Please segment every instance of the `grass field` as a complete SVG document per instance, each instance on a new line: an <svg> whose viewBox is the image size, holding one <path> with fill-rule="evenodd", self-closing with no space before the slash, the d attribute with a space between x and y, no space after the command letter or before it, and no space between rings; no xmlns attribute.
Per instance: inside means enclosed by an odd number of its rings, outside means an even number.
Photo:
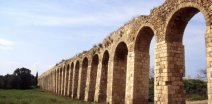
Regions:
<svg viewBox="0 0 212 104"><path fill-rule="evenodd" d="M49 92L44 91L39 89L27 90L1 90L0 88L0 104L96 104L94 103L90 103L81 101L73 100L67 97L58 96L53 94Z"/></svg>
<svg viewBox="0 0 212 104"><path fill-rule="evenodd" d="M0 88L0 104L98 104L96 103L91 103L75 100L72 99L67 97L59 96L53 94L49 92L38 89L28 90L1 90ZM187 101L186 104L207 104L207 100L202 100L204 101Z"/></svg>

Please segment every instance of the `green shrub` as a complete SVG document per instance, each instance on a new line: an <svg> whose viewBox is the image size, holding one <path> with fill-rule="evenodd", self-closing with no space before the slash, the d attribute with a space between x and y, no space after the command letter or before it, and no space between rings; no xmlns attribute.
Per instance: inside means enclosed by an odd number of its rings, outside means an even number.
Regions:
<svg viewBox="0 0 212 104"><path fill-rule="evenodd" d="M184 89L186 98L186 100L192 101L199 100L206 100L207 98L207 82L202 80L194 79L184 79L183 81L184 85ZM154 80L150 80L149 93L149 102L154 102Z"/></svg>
<svg viewBox="0 0 212 104"><path fill-rule="evenodd" d="M187 101L188 100L203 100L207 99L207 82L205 81L200 80L196 79L185 79L183 80L184 86L184 88Z"/></svg>

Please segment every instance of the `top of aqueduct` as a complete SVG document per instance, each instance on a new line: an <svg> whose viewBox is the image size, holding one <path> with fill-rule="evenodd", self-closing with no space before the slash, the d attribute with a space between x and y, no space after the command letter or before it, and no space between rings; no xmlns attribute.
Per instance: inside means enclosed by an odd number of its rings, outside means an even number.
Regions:
<svg viewBox="0 0 212 104"><path fill-rule="evenodd" d="M116 47L118 43L122 41L128 44L129 52L134 49L134 45L133 41L137 40L136 39L137 34L139 33L141 28L146 26L151 28L153 31L156 38L156 44L159 44L160 42L169 41L173 41L172 37L164 35L167 33L166 28L169 24L168 24L171 19L176 13L179 10L185 7L187 8L190 7L188 10L180 13L178 13L178 15L187 13L189 20L194 15L199 12L200 12L204 15L206 23L206 28L210 28L211 27L207 27L211 24L210 18L211 20L210 13L207 11L212 11L212 5L211 7L212 0L166 0L162 5L151 10L151 11L150 15L141 15L133 19L119 28L118 30L112 33L100 43L96 45L91 49L87 51L83 51L83 52L78 54L71 58L66 60L62 60L62 61L58 63L50 69L39 76L40 78L43 76L47 75L56 69L66 67L65 65L70 64L70 65L78 61L81 63L84 58L87 57L90 61L94 55L98 54L100 58L106 50L110 52L108 53L115 53L114 52ZM110 57L114 57L112 56L114 55L110 54Z"/></svg>

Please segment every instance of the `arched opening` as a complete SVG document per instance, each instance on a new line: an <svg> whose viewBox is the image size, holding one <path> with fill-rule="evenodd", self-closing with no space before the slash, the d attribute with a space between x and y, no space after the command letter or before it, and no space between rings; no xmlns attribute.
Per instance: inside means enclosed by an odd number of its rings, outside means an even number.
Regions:
<svg viewBox="0 0 212 104"><path fill-rule="evenodd" d="M55 68L54 71L54 93L56 93L56 89L57 87L56 88L57 80L57 74L56 76L57 72Z"/></svg>
<svg viewBox="0 0 212 104"><path fill-rule="evenodd" d="M69 63L66 67L66 73L65 71L66 75L66 78L65 83L66 81L65 86L65 96L68 96L68 92L69 80L69 72L70 68L69 67Z"/></svg>
<svg viewBox="0 0 212 104"><path fill-rule="evenodd" d="M56 93L59 94L59 84L60 86L59 81L59 68L57 68L56 73L56 78L57 76L56 81L57 81L56 85L57 89L56 88Z"/></svg>
<svg viewBox="0 0 212 104"><path fill-rule="evenodd" d="M82 67L81 78L80 91L80 95L79 99L82 99L80 100L84 99L85 95L85 91L87 76L88 63L88 59L86 58L84 58L82 63Z"/></svg>
<svg viewBox="0 0 212 104"><path fill-rule="evenodd" d="M63 79L62 81L63 77L62 75L63 71L61 70L63 70L61 66L60 71L60 82L59 87L60 85L59 94L62 95L62 90L63 92L62 88L63 90Z"/></svg>
<svg viewBox="0 0 212 104"><path fill-rule="evenodd" d="M107 51L105 51L103 55L102 62L101 74L100 81L99 96L98 101L101 102L106 102L107 94L106 96L107 92L107 80L108 66L109 56L109 52Z"/></svg>
<svg viewBox="0 0 212 104"><path fill-rule="evenodd" d="M91 67L90 76L89 90L88 95L88 101L94 101L94 97L96 84L97 71L98 67L99 61L98 55L97 54L93 56L92 59Z"/></svg>
<svg viewBox="0 0 212 104"><path fill-rule="evenodd" d="M154 34L153 30L149 27L143 27L139 32L136 38L135 44L135 48L134 50L135 54L134 69L134 82L133 97L134 95L133 103L136 104L141 103L139 102L148 103L149 95L149 84L150 78L149 74L150 70L150 44L152 39L154 35Z"/></svg>
<svg viewBox="0 0 212 104"><path fill-rule="evenodd" d="M197 48L197 50L200 50L205 53L205 47L202 47L198 44L194 44L190 45L184 43L187 41L191 42L194 37L195 32L199 32L198 31L199 28L191 30L193 31L188 34L194 34L189 37L190 38L184 38L187 36L184 36L186 28L189 22L196 14L200 12L200 10L196 8L192 7L184 7L175 12L168 23L167 27L166 36L166 42L168 43L169 49L167 54L169 55L168 60L168 65L169 67L167 71L172 75L166 82L166 86L170 86L169 88L171 89L168 89L173 91L169 95L169 97L173 99L169 99L171 103L172 102L185 103L187 93L183 93L186 92L186 87L184 90L184 86L186 86L185 81L186 80L193 81L187 78L183 79L184 76L185 78L185 70L189 71L187 68L192 68L188 66L195 66L196 62L191 63L194 59L191 58L194 57L198 58L197 57L201 56L205 57L207 55L200 55L200 52L199 54L194 56L195 51L190 52L190 56L188 53L189 56L185 56L185 53L189 51L187 51L188 45L190 49L191 48ZM191 73L198 69L193 69L195 70L190 70L190 73ZM185 59L185 58L186 57L192 60L186 60ZM206 67L206 65L201 64L203 65L202 68ZM200 60L202 61L206 62L205 58L204 60ZM204 34L202 34L203 39L204 38ZM197 40L196 43L200 43ZM206 45L203 46L207 46L207 42L206 41ZM178 99L183 99L179 101ZM198 63L202 63L203 62L199 62ZM203 96L202 94L199 96ZM185 64L189 63L191 64ZM191 89L194 90L196 89Z"/></svg>
<svg viewBox="0 0 212 104"><path fill-rule="evenodd" d="M77 96L78 83L79 73L79 61L77 61L75 66L74 79L74 84L73 88L74 86L73 90L74 88L73 93L73 98L76 98Z"/></svg>
<svg viewBox="0 0 212 104"><path fill-rule="evenodd" d="M74 77L73 73L74 67L74 63L72 61L71 66L71 68L69 74L70 72L69 80L70 78L69 83L69 96L72 96L73 92L72 94L73 82L73 75Z"/></svg>
<svg viewBox="0 0 212 104"><path fill-rule="evenodd" d="M115 104L124 104L125 102L125 96L126 82L126 78L127 62L128 50L127 45L123 42L122 42L118 44L115 51L113 67L114 68L113 71L113 75L112 92L112 103Z"/></svg>

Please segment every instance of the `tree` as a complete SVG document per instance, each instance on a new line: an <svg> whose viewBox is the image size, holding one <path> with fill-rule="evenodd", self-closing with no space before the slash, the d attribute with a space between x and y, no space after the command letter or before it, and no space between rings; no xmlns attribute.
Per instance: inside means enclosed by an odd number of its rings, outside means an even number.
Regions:
<svg viewBox="0 0 212 104"><path fill-rule="evenodd" d="M149 75L150 80L154 80L154 67L152 68L150 68Z"/></svg>
<svg viewBox="0 0 212 104"><path fill-rule="evenodd" d="M28 69L23 67L24 68L19 68L15 70L13 74L16 78L21 79L19 81L19 85L21 89L26 89L32 87L33 85L34 76L32 75L31 74L31 70Z"/></svg>
<svg viewBox="0 0 212 104"><path fill-rule="evenodd" d="M0 76L0 88L4 88L4 78L3 80L4 76Z"/></svg>
<svg viewBox="0 0 212 104"><path fill-rule="evenodd" d="M206 68L204 69L200 69L198 74L197 75L197 79L203 80L207 80L207 73Z"/></svg>
<svg viewBox="0 0 212 104"><path fill-rule="evenodd" d="M38 73L37 71L35 78L35 84L34 84L37 88L38 86Z"/></svg>

